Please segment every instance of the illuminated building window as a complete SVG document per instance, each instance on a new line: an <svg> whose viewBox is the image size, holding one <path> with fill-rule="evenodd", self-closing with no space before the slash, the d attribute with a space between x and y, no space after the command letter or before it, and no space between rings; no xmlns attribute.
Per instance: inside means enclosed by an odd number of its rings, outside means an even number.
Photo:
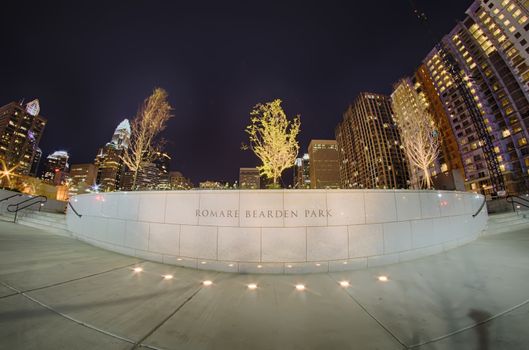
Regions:
<svg viewBox="0 0 529 350"><path fill-rule="evenodd" d="M510 136L511 134L509 129L506 129L502 131L502 135L504 138Z"/></svg>
<svg viewBox="0 0 529 350"><path fill-rule="evenodd" d="M524 137L520 138L518 141L518 145L521 146L527 145L527 139Z"/></svg>

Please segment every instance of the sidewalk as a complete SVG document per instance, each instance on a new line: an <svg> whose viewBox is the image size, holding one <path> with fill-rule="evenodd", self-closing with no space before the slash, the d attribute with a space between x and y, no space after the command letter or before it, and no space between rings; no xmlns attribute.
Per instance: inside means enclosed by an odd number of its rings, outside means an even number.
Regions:
<svg viewBox="0 0 529 350"><path fill-rule="evenodd" d="M308 349L524 349L529 342L529 229L523 228L503 234L487 236L467 245L439 255L399 264L365 270L326 274L300 275L238 275L195 270L147 262L98 249L68 237L58 236L41 230L0 221L0 349ZM294 286L302 282L307 289L299 292ZM344 279L352 284L345 288L338 284ZM248 283L257 283L257 290L248 290ZM389 276L388 282L377 281L380 275ZM141 266L144 271L135 273L131 268ZM204 287L203 280L211 280L214 284ZM175 278L168 280L161 277L171 273Z"/></svg>

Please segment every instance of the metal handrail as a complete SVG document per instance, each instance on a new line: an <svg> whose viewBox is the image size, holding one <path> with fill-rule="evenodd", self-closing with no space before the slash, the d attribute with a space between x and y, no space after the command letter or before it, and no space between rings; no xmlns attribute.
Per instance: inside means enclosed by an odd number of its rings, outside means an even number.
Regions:
<svg viewBox="0 0 529 350"><path fill-rule="evenodd" d="M471 216L476 217L482 210L486 203L486 199L484 196L483 201L479 208L476 212L476 213Z"/></svg>
<svg viewBox="0 0 529 350"><path fill-rule="evenodd" d="M512 204L513 212L515 212L515 203L524 207L529 208L529 200L526 199L522 197L514 195L509 195L505 198L507 202Z"/></svg>
<svg viewBox="0 0 529 350"><path fill-rule="evenodd" d="M35 196L37 197L32 197L24 200L17 203L11 204L7 206L7 210L8 212L15 213L14 220L13 222L16 222L18 213L19 211L29 207L35 204L41 204L39 207L39 212L43 203L47 202L47 197L45 196ZM33 201L32 203L27 204L22 207L19 205Z"/></svg>
<svg viewBox="0 0 529 350"><path fill-rule="evenodd" d="M2 202L10 199L15 197L22 196L22 194L18 193L1 199L0 198L0 202Z"/></svg>
<svg viewBox="0 0 529 350"><path fill-rule="evenodd" d="M78 213L71 203L72 202L68 201L68 204L74 213L80 218L82 217L82 215Z"/></svg>

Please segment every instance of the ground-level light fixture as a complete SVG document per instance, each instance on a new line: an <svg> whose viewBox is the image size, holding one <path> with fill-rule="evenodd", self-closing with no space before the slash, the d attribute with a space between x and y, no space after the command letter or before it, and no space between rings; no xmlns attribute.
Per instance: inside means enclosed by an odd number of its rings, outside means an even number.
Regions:
<svg viewBox="0 0 529 350"><path fill-rule="evenodd" d="M300 291L304 291L305 289L306 288L304 284L296 284L295 286L296 290Z"/></svg>
<svg viewBox="0 0 529 350"><path fill-rule="evenodd" d="M144 269L140 267L137 267L133 268L133 271L137 273L144 271L142 270Z"/></svg>
<svg viewBox="0 0 529 350"><path fill-rule="evenodd" d="M378 280L382 282L386 282L390 280L389 279L388 276L382 275L378 277Z"/></svg>
<svg viewBox="0 0 529 350"><path fill-rule="evenodd" d="M247 285L247 288L251 290L253 290L257 289L257 284L253 283L251 283Z"/></svg>
<svg viewBox="0 0 529 350"><path fill-rule="evenodd" d="M345 287L349 287L350 285L349 281L348 281L343 280L339 282L340 286Z"/></svg>
<svg viewBox="0 0 529 350"><path fill-rule="evenodd" d="M168 280L173 279L173 275L169 274L164 275L163 276L162 275L163 279Z"/></svg>
<svg viewBox="0 0 529 350"><path fill-rule="evenodd" d="M211 286L213 284L211 280L206 280L201 283L205 286Z"/></svg>

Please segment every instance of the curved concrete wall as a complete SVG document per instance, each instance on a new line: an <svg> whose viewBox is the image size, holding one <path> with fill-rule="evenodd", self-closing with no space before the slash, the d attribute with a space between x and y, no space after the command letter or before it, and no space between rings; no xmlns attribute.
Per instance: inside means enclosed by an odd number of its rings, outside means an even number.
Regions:
<svg viewBox="0 0 529 350"><path fill-rule="evenodd" d="M77 218L68 207L68 229L80 239L109 250L154 261L196 268L236 272L279 273L320 272L362 268L399 262L437 253L474 240L485 227L487 219L486 207L476 218L472 217L483 201L483 196L472 193L444 191L379 190L234 190L218 191L199 190L193 191L125 192L81 195L71 199L73 206L84 216Z"/></svg>

